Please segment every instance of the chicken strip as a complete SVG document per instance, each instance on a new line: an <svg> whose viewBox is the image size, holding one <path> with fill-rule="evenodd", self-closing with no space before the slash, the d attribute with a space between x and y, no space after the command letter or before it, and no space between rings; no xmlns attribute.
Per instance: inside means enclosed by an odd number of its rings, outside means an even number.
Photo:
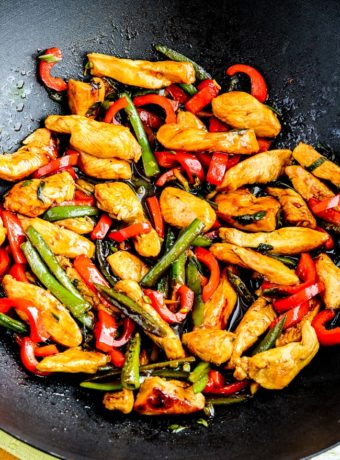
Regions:
<svg viewBox="0 0 340 460"><path fill-rule="evenodd" d="M99 158L95 156L84 153L80 153L79 162L79 166L82 171L87 175L93 177L101 179L124 179L122 180L130 179L132 175L131 167L128 161L116 159L117 158Z"/></svg>
<svg viewBox="0 0 340 460"><path fill-rule="evenodd" d="M73 347L61 353L46 357L37 364L37 369L42 372L52 372L75 373L82 373L95 374L98 370L99 367L104 366L110 361L110 356L96 351L85 351L78 347Z"/></svg>
<svg viewBox="0 0 340 460"><path fill-rule="evenodd" d="M246 189L240 189L233 192L217 194L215 201L218 206L217 213L219 218L224 220L234 227L251 232L265 231L269 232L275 230L277 223L277 215L281 206L274 198L266 196L262 197L257 197Z"/></svg>
<svg viewBox="0 0 340 460"><path fill-rule="evenodd" d="M75 188L75 184L71 175L67 172L63 172L41 179L31 179L19 182L10 189L4 200L4 208L10 211L17 212L30 217L35 217L42 214L53 205L69 200L73 199Z"/></svg>
<svg viewBox="0 0 340 460"><path fill-rule="evenodd" d="M55 255L62 255L66 257L74 258L79 255L83 254L90 258L94 256L95 244L88 239L70 230L61 227L56 224L37 218L30 219L25 217L19 216L23 229L26 230L29 226L33 226L43 237L45 241Z"/></svg>
<svg viewBox="0 0 340 460"><path fill-rule="evenodd" d="M216 188L229 191L233 191L247 184L262 183L266 183L277 179L283 172L285 167L289 164L291 157L291 150L273 150L260 153L244 160L228 170L225 175L222 184Z"/></svg>
<svg viewBox="0 0 340 460"><path fill-rule="evenodd" d="M300 195L307 201L312 198L315 198L319 200L323 200L334 196L334 193L323 183L318 179L304 169L300 166L291 165L285 168L285 172L288 177L292 182L293 186Z"/></svg>
<svg viewBox="0 0 340 460"><path fill-rule="evenodd" d="M94 227L94 222L90 217L86 216L84 217L83 217L63 219L55 222L56 225L60 226L72 231L81 235L91 233Z"/></svg>
<svg viewBox="0 0 340 460"><path fill-rule="evenodd" d="M205 125L197 116L190 112L186 111L179 111L177 115L177 123L181 128L186 129L190 128L199 129L204 131L207 132L207 129Z"/></svg>
<svg viewBox="0 0 340 460"><path fill-rule="evenodd" d="M248 93L237 91L232 91L218 96L212 100L212 109L215 116L232 127L242 129L247 128L255 131L256 136L273 138L280 134L281 126L276 114L268 107L260 102L254 97Z"/></svg>
<svg viewBox="0 0 340 460"><path fill-rule="evenodd" d="M105 86L103 81L99 78L94 78L88 83L71 79L68 82L68 88L67 95L69 107L72 114L94 118L96 110L92 115L91 111L95 105L99 105L105 100Z"/></svg>
<svg viewBox="0 0 340 460"><path fill-rule="evenodd" d="M276 317L276 314L271 304L269 304L265 298L259 297L248 309L237 327L235 331L236 337L231 358L228 367L233 369L238 360L247 349L254 345L262 334L267 330L269 326Z"/></svg>
<svg viewBox="0 0 340 460"><path fill-rule="evenodd" d="M293 156L296 161L314 175L322 179L327 180L334 184L338 189L340 186L340 167L317 152L312 146L302 143L300 143L293 151Z"/></svg>
<svg viewBox="0 0 340 460"><path fill-rule="evenodd" d="M234 264L246 268L251 269L263 275L269 282L286 285L294 285L298 283L299 279L293 270L290 269L281 262L275 259L257 252L253 250L240 247L227 243L216 243L211 246L210 250L217 259L224 262Z"/></svg>
<svg viewBox="0 0 340 460"><path fill-rule="evenodd" d="M140 146L128 128L121 125L116 125L109 123L100 122L78 115L49 115L45 121L45 126L51 130L60 133L71 134L70 145L78 151L93 155L100 158L116 158L132 162L133 161L137 162L141 155L141 148Z"/></svg>
<svg viewBox="0 0 340 460"><path fill-rule="evenodd" d="M7 297L12 298L20 298L29 301L40 310L44 326L46 330L54 341L65 347L75 347L81 344L82 340L82 334L77 324L68 311L54 296L44 289L32 284L18 281L10 275L5 275L2 282L3 288ZM18 310L17 313L22 319L27 320L26 314Z"/></svg>
<svg viewBox="0 0 340 460"><path fill-rule="evenodd" d="M118 277L123 280L131 280L139 282L145 276L148 271L148 267L143 261L133 254L132 254L127 251L118 251L106 258L110 266L113 273Z"/></svg>
<svg viewBox="0 0 340 460"><path fill-rule="evenodd" d="M313 228L317 227L316 221L302 197L294 190L290 188L266 187L266 192L278 199L282 207L284 219L287 223L299 226Z"/></svg>
<svg viewBox="0 0 340 460"><path fill-rule="evenodd" d="M7 231L3 224L1 217L0 218L0 247L4 242L5 240L7 235Z"/></svg>
<svg viewBox="0 0 340 460"><path fill-rule="evenodd" d="M10 154L6 154L0 155L0 179L12 182L20 180L30 175L41 167L47 164L57 156L57 149L51 133L48 129L42 128L35 131L23 141L24 146L20 148L17 152Z"/></svg>
<svg viewBox="0 0 340 460"><path fill-rule="evenodd" d="M87 55L89 61L91 74L101 77L106 76L114 79L124 84L129 85L152 89L159 89L170 85L173 83L183 83L190 84L195 82L195 71L193 65L188 62L162 61L154 62L139 60L123 59L103 54L96 53L92 53Z"/></svg>
<svg viewBox="0 0 340 460"><path fill-rule="evenodd" d="M124 280L118 282L115 286L116 291L123 293L139 304L142 308L158 322L167 333L165 337L160 337L153 335L155 334L147 333L147 334L159 347L163 349L168 359L174 359L183 358L185 355L181 342L168 323L163 320L152 306L148 303L144 302L143 297L143 292L139 285L136 281L128 280Z"/></svg>
<svg viewBox="0 0 340 460"><path fill-rule="evenodd" d="M134 404L134 395L133 391L124 388L120 391L114 392L110 392L105 394L103 400L104 407L109 410L117 410L125 414L132 412Z"/></svg>
<svg viewBox="0 0 340 460"><path fill-rule="evenodd" d="M323 283L325 287L325 291L321 294L323 298L326 308L336 309L340 309L340 269L336 266L328 255L321 253L315 262L318 277Z"/></svg>
<svg viewBox="0 0 340 460"><path fill-rule="evenodd" d="M136 223L148 222L138 198L134 192L127 184L120 182L97 184L95 187L95 195L98 208L110 214L115 219L124 221L129 225ZM138 235L134 240L135 249L142 257L155 257L160 253L161 247L161 243L156 231L153 228L149 233Z"/></svg>
<svg viewBox="0 0 340 460"><path fill-rule="evenodd" d="M164 415L189 414L203 409L205 405L205 399L202 393L195 394L192 387L184 382L173 380L167 381L159 377L149 377L143 382L137 395L134 407L136 411L144 415Z"/></svg>
<svg viewBox="0 0 340 460"><path fill-rule="evenodd" d="M311 325L310 321L306 321L302 327L302 338L301 342L294 342L278 348L273 348L267 351L257 354L252 357L242 357L236 371L238 379L243 379L245 374L266 389L278 390L287 386L305 366L307 366L316 354L319 348L319 343L314 329Z"/></svg>
<svg viewBox="0 0 340 460"><path fill-rule="evenodd" d="M215 212L208 202L195 196L188 192L174 187L166 187L162 192L160 198L160 204L162 215L165 221L172 226L181 228L185 228L190 225L195 218L197 218L205 224L204 231L206 232L212 227L216 220L216 216Z"/></svg>
<svg viewBox="0 0 340 460"><path fill-rule="evenodd" d="M183 334L182 339L183 344L188 348L191 353L197 356L203 361L212 363L216 365L220 365L230 359L233 349L233 345L235 338L235 334L227 331L209 327L201 327L187 333Z"/></svg>
<svg viewBox="0 0 340 460"><path fill-rule="evenodd" d="M220 238L227 243L235 244L235 245L243 247L257 248L261 245L265 245L268 252L288 255L299 254L302 252L308 252L320 246L326 242L328 238L328 234L304 227L284 227L269 233L262 233L262 232L250 234L231 228L219 228L219 234Z"/></svg>

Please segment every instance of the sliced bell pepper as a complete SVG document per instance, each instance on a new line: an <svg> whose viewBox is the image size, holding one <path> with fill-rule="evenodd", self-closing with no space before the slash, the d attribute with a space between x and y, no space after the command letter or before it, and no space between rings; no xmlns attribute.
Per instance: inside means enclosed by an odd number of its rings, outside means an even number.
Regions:
<svg viewBox="0 0 340 460"><path fill-rule="evenodd" d="M228 76L232 76L238 73L245 73L250 78L251 88L251 94L262 103L267 99L268 93L267 85L264 78L259 71L252 67L248 65L240 64L236 64L229 67L226 72Z"/></svg>
<svg viewBox="0 0 340 460"><path fill-rule="evenodd" d="M59 352L56 346L57 345L51 344L50 345L40 346L42 347L35 346L35 348L34 353L36 357L45 357L50 356L56 354L60 353Z"/></svg>
<svg viewBox="0 0 340 460"><path fill-rule="evenodd" d="M194 292L185 285L182 285L177 289L177 293L180 297L180 306L179 310L175 313L168 309L164 302L164 294L160 292L149 289L144 289L144 294L151 300L151 304L158 313L162 318L162 319L170 324L175 324L183 321L191 310L193 306L194 300Z"/></svg>
<svg viewBox="0 0 340 460"><path fill-rule="evenodd" d="M117 231L111 232L108 235L109 238L120 243L125 241L127 239L138 236L138 235L148 233L152 230L152 227L149 222L142 222L140 223L136 223Z"/></svg>
<svg viewBox="0 0 340 460"><path fill-rule="evenodd" d="M237 164L238 164L241 158L241 156L239 155L231 155L233 156L229 156L227 166L227 170L228 170Z"/></svg>
<svg viewBox="0 0 340 460"><path fill-rule="evenodd" d="M307 301L299 305L294 308L293 308L277 317L270 325L269 328L271 329L285 317L285 320L282 329L285 330L299 323L307 314L309 310L309 302Z"/></svg>
<svg viewBox="0 0 340 460"><path fill-rule="evenodd" d="M113 221L108 215L104 214L100 217L100 218L96 225L91 233L91 239L94 240L100 240L104 239L109 231Z"/></svg>
<svg viewBox="0 0 340 460"><path fill-rule="evenodd" d="M125 357L123 353L119 350L114 348L107 353L110 355L112 364L116 367L120 368L124 368L123 367L125 363Z"/></svg>
<svg viewBox="0 0 340 460"><path fill-rule="evenodd" d="M207 302L217 288L220 280L220 270L219 265L216 259L212 253L205 249L201 247L197 247L195 250L195 254L198 260L209 268L210 272L209 282L203 287L202 294L202 298L204 302Z"/></svg>
<svg viewBox="0 0 340 460"><path fill-rule="evenodd" d="M317 214L323 211L339 206L340 202L340 194L337 195L326 199L321 201L313 206L312 211Z"/></svg>
<svg viewBox="0 0 340 460"><path fill-rule="evenodd" d="M25 272L25 264L21 264L15 263L10 269L8 273L14 278L18 281L29 283L28 279Z"/></svg>
<svg viewBox="0 0 340 460"><path fill-rule="evenodd" d="M197 152L195 155L203 166L204 168L208 169L210 165L212 157L212 155L208 153L204 152Z"/></svg>
<svg viewBox="0 0 340 460"><path fill-rule="evenodd" d="M175 170L180 171L180 168L174 168L167 171L160 176L155 183L155 185L159 187L163 186L168 182L176 179L176 175L174 173Z"/></svg>
<svg viewBox="0 0 340 460"><path fill-rule="evenodd" d="M163 123L163 122L159 116L147 110L138 108L137 111L141 120L142 121L144 125L144 129L145 129L145 125L150 128L154 130L158 130Z"/></svg>
<svg viewBox="0 0 340 460"><path fill-rule="evenodd" d="M166 93L170 95L174 100L184 105L189 99L189 98L183 89L178 86L174 84L172 84L166 88Z"/></svg>
<svg viewBox="0 0 340 460"><path fill-rule="evenodd" d="M164 223L158 198L155 196L151 196L153 197L148 197L146 200L149 210L153 220L154 227L158 235L162 238L164 238Z"/></svg>
<svg viewBox="0 0 340 460"><path fill-rule="evenodd" d="M113 344L117 330L117 326L115 318L104 310L100 310L98 313L98 320L94 328L94 334L96 341L96 348L101 351L108 352L113 348Z"/></svg>
<svg viewBox="0 0 340 460"><path fill-rule="evenodd" d="M335 318L336 313L332 310L324 310L318 313L311 323L317 335L319 341L321 345L326 346L340 345L340 327L336 327L332 329L327 329L326 324Z"/></svg>
<svg viewBox="0 0 340 460"><path fill-rule="evenodd" d="M62 78L56 77L51 76L51 70L56 63L62 60L62 51L58 48L54 47L46 50L42 56L38 56L39 61L39 75L42 81L47 88L60 92L67 90L68 85Z"/></svg>
<svg viewBox="0 0 340 460"><path fill-rule="evenodd" d="M195 155L180 151L172 152L163 151L161 152L155 152L156 159L159 165L165 168L174 168L179 163L188 176L189 182L193 183L195 182L194 175L201 181L205 180L204 179L204 171L202 166L200 162Z"/></svg>
<svg viewBox="0 0 340 460"><path fill-rule="evenodd" d="M257 138L258 146L259 144L259 149L258 153L264 152L269 150L271 145L273 141L269 139L263 138Z"/></svg>
<svg viewBox="0 0 340 460"><path fill-rule="evenodd" d="M149 95L134 97L133 102L136 107L140 107L145 105L152 104L158 105L164 109L166 115L165 122L168 123L176 123L176 116L175 111L171 102L168 98L159 95L153 94L147 94Z"/></svg>
<svg viewBox="0 0 340 460"><path fill-rule="evenodd" d="M249 381L248 380L245 380L237 382L225 385L221 387L210 388L206 386L203 392L205 393L214 394L231 395L236 393L244 389L249 385ZM209 384L209 379L208 382Z"/></svg>
<svg viewBox="0 0 340 460"><path fill-rule="evenodd" d="M119 338L114 340L113 343L113 347L118 348L124 346L130 339L135 329L135 324L133 320L129 318L125 318L123 321L123 331L120 337Z"/></svg>
<svg viewBox="0 0 340 460"><path fill-rule="evenodd" d="M71 166L63 168L55 171L54 174L64 172L68 172L74 180L77 179L77 175L73 167Z"/></svg>
<svg viewBox="0 0 340 460"><path fill-rule="evenodd" d="M220 121L220 120L213 116L213 117L210 118L209 123L209 132L227 132L229 131L229 127L224 123Z"/></svg>
<svg viewBox="0 0 340 460"><path fill-rule="evenodd" d="M218 186L222 183L227 167L229 159L227 154L219 152L215 152L212 157L207 174L206 179L210 184Z"/></svg>
<svg viewBox="0 0 340 460"><path fill-rule="evenodd" d="M55 173L61 169L76 165L79 157L79 153L72 153L72 154L61 157L53 160L46 165L38 169L32 176L34 178L40 178Z"/></svg>
<svg viewBox="0 0 340 460"><path fill-rule="evenodd" d="M8 269L8 268L10 264L10 259L8 253L4 248L0 248L0 277L4 275Z"/></svg>
<svg viewBox="0 0 340 460"><path fill-rule="evenodd" d="M186 110L191 112L195 114L201 110L205 107L219 94L220 88L214 80L207 79L201 82L198 87L198 91L185 105Z"/></svg>
<svg viewBox="0 0 340 460"><path fill-rule="evenodd" d="M323 203L318 200L314 198L311 198L308 202L308 204L311 210L316 216L321 218L326 221L336 225L340 225L340 212L331 208L316 212L314 208L321 203Z"/></svg>
<svg viewBox="0 0 340 460"><path fill-rule="evenodd" d="M20 245L26 240L26 236L24 231L18 218L15 214L9 211L3 210L2 215L3 223L7 230L7 235L9 242L12 255L16 263L27 263L26 259L21 249L20 250Z"/></svg>
<svg viewBox="0 0 340 460"><path fill-rule="evenodd" d="M319 226L315 227L315 230L319 231L326 234L328 237L328 238L324 244L323 243L323 247L327 250L330 250L334 248L334 241L332 237L326 230L321 227L317 227Z"/></svg>
<svg viewBox="0 0 340 460"><path fill-rule="evenodd" d="M284 312L301 304L309 300L324 291L324 286L322 282L318 282L311 285L286 298L275 301L273 305L278 313Z"/></svg>
<svg viewBox="0 0 340 460"><path fill-rule="evenodd" d="M224 383L224 378L222 374L219 371L215 370L209 370L208 377L208 382L204 390L204 392L210 393L208 392L210 392L214 389L223 387Z"/></svg>
<svg viewBox="0 0 340 460"><path fill-rule="evenodd" d="M49 373L41 372L36 369L38 364L38 362L35 357L36 344L28 337L24 337L21 342L20 350L20 354L21 360L25 368L30 372L36 375L41 376L46 376L51 374Z"/></svg>
<svg viewBox="0 0 340 460"><path fill-rule="evenodd" d="M115 115L121 110L127 107L128 103L127 99L125 97L121 97L111 105L106 113L103 121L106 123L112 123L116 125L117 125L121 124L116 120Z"/></svg>

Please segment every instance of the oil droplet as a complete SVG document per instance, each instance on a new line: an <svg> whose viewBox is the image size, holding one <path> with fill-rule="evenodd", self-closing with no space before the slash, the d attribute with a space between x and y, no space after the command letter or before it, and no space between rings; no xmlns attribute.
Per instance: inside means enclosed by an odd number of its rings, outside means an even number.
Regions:
<svg viewBox="0 0 340 460"><path fill-rule="evenodd" d="M24 81L23 80L19 80L21 81L18 81L16 86L17 86L18 89L22 89L24 85Z"/></svg>
<svg viewBox="0 0 340 460"><path fill-rule="evenodd" d="M22 123L18 122L20 123L16 123L14 126L14 130L16 131L20 131L21 127L22 127Z"/></svg>
<svg viewBox="0 0 340 460"><path fill-rule="evenodd" d="M16 110L18 112L22 112L24 108L24 104L23 103L19 103L18 105L17 103Z"/></svg>

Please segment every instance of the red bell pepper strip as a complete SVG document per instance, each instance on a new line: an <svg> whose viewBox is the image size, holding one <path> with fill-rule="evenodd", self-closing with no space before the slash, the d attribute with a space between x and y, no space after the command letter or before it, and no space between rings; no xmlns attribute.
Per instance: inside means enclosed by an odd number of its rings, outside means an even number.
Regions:
<svg viewBox="0 0 340 460"><path fill-rule="evenodd" d="M283 330L285 330L299 323L307 314L309 310L309 302L307 301L295 307L277 317L270 325L270 329L271 329L284 317L282 316L286 316L286 319L283 326Z"/></svg>
<svg viewBox="0 0 340 460"><path fill-rule="evenodd" d="M79 153L74 153L69 155L68 155L52 160L51 162L35 171L32 177L35 178L41 178L41 177L56 173L58 171L63 168L76 165L78 161Z"/></svg>
<svg viewBox="0 0 340 460"><path fill-rule="evenodd" d="M217 288L220 280L220 270L219 265L216 259L211 252L201 247L197 247L195 250L195 254L198 260L209 268L210 272L210 277L207 285L203 288L202 292L202 296L203 302L207 302Z"/></svg>
<svg viewBox="0 0 340 460"><path fill-rule="evenodd" d="M314 198L311 198L308 202L308 204L311 210L314 214L328 222L332 223L336 225L340 225L340 212L332 208L317 212L315 212L315 208L318 204L319 206L320 201Z"/></svg>
<svg viewBox="0 0 340 460"><path fill-rule="evenodd" d="M147 110L138 108L137 111L142 122L145 128L145 125L150 128L154 130L158 130L163 123L163 122L159 116Z"/></svg>
<svg viewBox="0 0 340 460"><path fill-rule="evenodd" d="M123 321L123 331L120 337L119 338L114 340L113 343L113 347L118 348L124 346L130 339L135 329L135 325L134 321L129 318L125 318Z"/></svg>
<svg viewBox="0 0 340 460"><path fill-rule="evenodd" d="M257 138L258 146L259 144L259 149L258 153L264 152L269 150L271 145L273 141L265 138Z"/></svg>
<svg viewBox="0 0 340 460"><path fill-rule="evenodd" d="M8 253L4 248L0 248L0 277L4 275L8 269L8 268L10 264L10 259Z"/></svg>
<svg viewBox="0 0 340 460"><path fill-rule="evenodd" d="M193 183L195 182L194 177L195 175L200 181L204 181L204 171L202 165L195 155L187 153L181 151L171 152L164 151L160 152L155 152L155 156L159 165L166 168L172 168L179 163L188 176L189 182Z"/></svg>
<svg viewBox="0 0 340 460"><path fill-rule="evenodd" d="M180 172L180 168L174 168L168 171L167 171L160 176L155 183L156 186L160 187L165 185L165 183L169 182L169 181L177 179L174 173L175 169Z"/></svg>
<svg viewBox="0 0 340 460"><path fill-rule="evenodd" d="M59 92L67 90L68 84L62 79L58 77L53 77L50 72L53 67L56 63L62 59L62 53L59 48L53 47L55 48L50 48L45 51L43 56L39 56L39 75L42 81L48 88ZM55 58L55 60L51 62L48 62L46 56L51 56L52 59Z"/></svg>
<svg viewBox="0 0 340 460"><path fill-rule="evenodd" d="M228 170L237 164L238 164L241 158L241 156L239 155L232 155L234 156L229 156L227 167L227 171Z"/></svg>
<svg viewBox="0 0 340 460"><path fill-rule="evenodd" d="M138 107L150 104L158 105L164 109L166 115L165 122L168 123L176 123L176 114L171 101L166 97L154 94L147 94L149 95L135 97L133 100L134 106Z"/></svg>
<svg viewBox="0 0 340 460"><path fill-rule="evenodd" d="M18 281L29 283L28 279L25 272L25 264L21 264L15 263L10 269L8 273L14 278Z"/></svg>
<svg viewBox="0 0 340 460"><path fill-rule="evenodd" d="M215 117L211 117L209 123L209 132L227 132L229 131L229 127L224 123Z"/></svg>
<svg viewBox="0 0 340 460"><path fill-rule="evenodd" d="M198 91L185 105L186 110L191 112L195 114L201 110L205 107L218 95L220 88L213 80L203 80L198 87Z"/></svg>
<svg viewBox="0 0 340 460"><path fill-rule="evenodd" d="M340 345L340 327L336 327L332 329L327 329L326 326L327 323L335 318L335 311L327 309L319 312L313 320L312 325L317 335L319 341L321 345L326 346Z"/></svg>
<svg viewBox="0 0 340 460"><path fill-rule="evenodd" d="M18 218L15 214L9 211L3 210L2 215L3 223L7 230L7 235L9 242L12 255L16 263L27 263L26 259L21 249L20 250L20 245L26 240L26 236L24 231Z"/></svg>
<svg viewBox="0 0 340 460"><path fill-rule="evenodd" d="M153 220L154 227L158 235L162 238L164 238L164 223L158 198L155 196L151 196L153 197L148 197L146 200L148 207L149 210Z"/></svg>
<svg viewBox="0 0 340 460"><path fill-rule="evenodd" d="M113 348L113 344L117 330L117 326L115 318L111 315L105 311L101 310L98 313L98 320L94 328L94 334L96 341L96 348L101 351L108 352Z"/></svg>
<svg viewBox="0 0 340 460"><path fill-rule="evenodd" d="M57 345L51 344L50 345L46 345L41 347L35 346L34 353L36 357L45 357L53 355L60 353L59 352L56 346Z"/></svg>
<svg viewBox="0 0 340 460"><path fill-rule="evenodd" d="M24 337L21 342L20 353L21 360L25 368L32 373L39 376L46 376L51 374L49 373L41 372L36 369L38 364L38 362L35 357L36 344L28 337Z"/></svg>
<svg viewBox="0 0 340 460"><path fill-rule="evenodd" d="M108 215L104 214L100 217L100 218L96 225L91 233L91 239L94 240L100 240L104 239L109 231L113 221Z"/></svg>
<svg viewBox="0 0 340 460"><path fill-rule="evenodd" d="M339 206L340 202L340 194L337 195L326 199L321 201L313 206L313 212L317 214L323 211Z"/></svg>
<svg viewBox="0 0 340 460"><path fill-rule="evenodd" d="M228 161L228 155L224 153L215 152L212 157L207 174L206 179L210 184L218 186L222 183L225 174L227 169Z"/></svg>
<svg viewBox="0 0 340 460"><path fill-rule="evenodd" d="M73 167L69 166L69 167L62 168L54 172L54 174L60 173L63 172L67 172L71 175L73 179L77 179L77 176L75 171Z"/></svg>
<svg viewBox="0 0 340 460"><path fill-rule="evenodd" d="M166 93L170 95L174 100L184 105L189 99L188 95L187 95L183 89L178 86L174 84L172 84L166 88Z"/></svg>
<svg viewBox="0 0 340 460"><path fill-rule="evenodd" d="M208 381L204 391L204 392L210 393L213 389L220 388L224 386L224 378L222 374L218 371L216 370L210 370L208 374Z"/></svg>
<svg viewBox="0 0 340 460"><path fill-rule="evenodd" d="M164 294L160 292L149 289L144 289L144 294L150 298L152 307L156 310L163 320L170 324L175 324L183 321L191 310L193 306L194 300L194 292L185 285L181 285L177 290L177 293L180 297L180 306L179 310L175 313L168 309L164 302Z"/></svg>
<svg viewBox="0 0 340 460"><path fill-rule="evenodd" d="M236 382L220 387L210 388L206 386L204 390L202 391L205 393L214 394L231 395L236 393L247 387L249 385L249 381L248 380L244 380L242 381Z"/></svg>
<svg viewBox="0 0 340 460"><path fill-rule="evenodd" d="M328 237L328 238L324 244L323 243L323 247L327 250L330 250L334 248L334 241L332 237L326 230L321 227L315 227L315 231L316 230L320 232L325 233Z"/></svg>
<svg viewBox="0 0 340 460"><path fill-rule="evenodd" d="M108 236L111 239L120 243L124 242L127 239L138 236L138 235L148 233L152 230L152 227L149 222L141 222L143 223L139 223L133 224L118 231L110 232Z"/></svg>
<svg viewBox="0 0 340 460"><path fill-rule="evenodd" d="M107 353L110 355L112 364L116 367L121 368L124 366L125 361L125 357L123 353L119 350L114 348Z"/></svg>
<svg viewBox="0 0 340 460"><path fill-rule="evenodd" d="M103 121L106 123L112 123L116 125L120 125L120 123L116 120L115 115L121 110L127 107L128 103L127 99L125 97L121 97L111 105L106 113Z"/></svg>
<svg viewBox="0 0 340 460"><path fill-rule="evenodd" d="M197 152L195 155L198 159L205 169L208 169L210 165L212 157L212 155L204 152Z"/></svg>
<svg viewBox="0 0 340 460"><path fill-rule="evenodd" d="M262 103L267 99L268 94L267 85L261 73L254 68L248 65L240 64L235 64L226 70L227 75L232 76L238 73L245 73L250 78L251 88L251 94Z"/></svg>
<svg viewBox="0 0 340 460"><path fill-rule="evenodd" d="M215 230L221 227L221 225L222 225L218 219L216 219L212 227L211 226L211 230Z"/></svg>
<svg viewBox="0 0 340 460"><path fill-rule="evenodd" d="M275 301L273 304L277 312L281 313L291 309L307 301L324 291L324 286L322 282L318 282L313 284L286 298Z"/></svg>
<svg viewBox="0 0 340 460"><path fill-rule="evenodd" d="M74 199L77 200L91 200L89 206L93 206L94 204L94 198L93 196L86 193L80 190L76 190L74 194Z"/></svg>

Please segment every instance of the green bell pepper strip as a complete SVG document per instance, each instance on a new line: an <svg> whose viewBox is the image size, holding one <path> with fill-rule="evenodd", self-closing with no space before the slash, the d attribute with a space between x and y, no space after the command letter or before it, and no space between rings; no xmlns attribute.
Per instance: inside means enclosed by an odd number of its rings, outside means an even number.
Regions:
<svg viewBox="0 0 340 460"><path fill-rule="evenodd" d="M239 276L238 276L230 270L228 269L227 271L227 275L228 279L236 291L237 293L245 302L248 305L252 304L255 300L255 298L253 295Z"/></svg>
<svg viewBox="0 0 340 460"><path fill-rule="evenodd" d="M195 327L201 326L203 322L204 312L204 303L201 296L201 291L202 291L200 282L199 277L199 272L196 264L193 258L190 256L187 266L186 272L187 286L195 293L195 298L192 313L192 320Z"/></svg>
<svg viewBox="0 0 340 460"><path fill-rule="evenodd" d="M193 383L195 383L202 379L205 375L207 375L210 369L210 364L206 362L200 362L190 374L189 377L189 381Z"/></svg>
<svg viewBox="0 0 340 460"><path fill-rule="evenodd" d="M169 294L170 285L168 273L165 273L158 281L156 285L156 290L162 293L163 293L165 298L168 298ZM164 251L165 254L169 251L174 244L176 239L174 231L169 227L166 234L164 245L165 246Z"/></svg>
<svg viewBox="0 0 340 460"><path fill-rule="evenodd" d="M270 330L268 332L264 338L262 340L251 353L251 357L257 354L268 350L274 347L276 339L279 337L283 329L285 321L286 321L286 315L284 315L280 321Z"/></svg>
<svg viewBox="0 0 340 460"><path fill-rule="evenodd" d="M63 304L68 308L73 316L85 326L89 329L93 329L93 319L87 312L89 304L87 302L83 301L70 292L62 285L58 281L49 271L37 252L29 241L27 241L21 245L22 252L23 251L32 271L41 283Z"/></svg>
<svg viewBox="0 0 340 460"><path fill-rule="evenodd" d="M45 220L52 222L65 219L72 218L88 216L93 216L97 215L99 211L96 207L88 206L74 206L71 205L67 206L56 206L49 209L41 216Z"/></svg>
<svg viewBox="0 0 340 460"><path fill-rule="evenodd" d="M182 285L186 284L185 275L185 271L186 261L187 259L186 252L184 252L172 263L171 268L171 283L173 288L177 285Z"/></svg>
<svg viewBox="0 0 340 460"><path fill-rule="evenodd" d="M194 85L190 84L179 84L179 85L188 95L193 96L198 92L198 91Z"/></svg>
<svg viewBox="0 0 340 460"><path fill-rule="evenodd" d="M197 80L203 80L210 79L212 78L210 74L202 67L201 66L184 55L166 46L160 44L156 44L155 47L156 50L170 59L175 61L182 62L190 62L193 66L195 70Z"/></svg>
<svg viewBox="0 0 340 460"><path fill-rule="evenodd" d="M204 227L204 223L199 220L200 219L195 219L183 232L179 237L173 246L168 253L164 254L162 257L142 279L141 284L146 287L152 287L163 274L170 266L174 262L175 262L182 253L186 251L198 235L203 231Z"/></svg>
<svg viewBox="0 0 340 460"><path fill-rule="evenodd" d="M134 337L130 340L125 355L125 362L121 374L121 380L123 388L131 390L137 390L140 386L140 382L139 361L140 357L141 341L140 334L136 333Z"/></svg>
<svg viewBox="0 0 340 460"><path fill-rule="evenodd" d="M88 389L91 389L99 391L106 391L104 392L111 391L115 391L122 390L123 386L122 386L121 382L103 383L96 383L88 381L85 381L80 383L80 387Z"/></svg>
<svg viewBox="0 0 340 460"><path fill-rule="evenodd" d="M163 321L159 322L139 305L139 304L124 294L118 292L114 289L111 289L101 285L95 284L96 289L97 289L103 294L128 317L134 321L145 330L150 333L164 338L167 334L167 330L163 327Z"/></svg>
<svg viewBox="0 0 340 460"><path fill-rule="evenodd" d="M18 333L23 333L27 332L27 326L23 323L10 317L3 313L0 313L0 326L2 326L10 330L14 331Z"/></svg>
<svg viewBox="0 0 340 460"><path fill-rule="evenodd" d="M245 395L240 396L236 395L235 396L221 397L213 397L206 398L206 404L219 405L227 405L244 402L251 398L250 397Z"/></svg>
<svg viewBox="0 0 340 460"><path fill-rule="evenodd" d="M127 114L137 139L141 147L142 151L142 160L145 173L147 177L152 177L160 173L159 167L155 157L152 151L147 137L142 123L140 119L139 115L130 97L127 93L122 93L119 97L124 97L128 102L128 106L124 109Z"/></svg>
<svg viewBox="0 0 340 460"><path fill-rule="evenodd" d="M209 377L208 376L208 372L202 376L198 381L194 382L192 387L195 394L200 393L204 390L208 382Z"/></svg>

